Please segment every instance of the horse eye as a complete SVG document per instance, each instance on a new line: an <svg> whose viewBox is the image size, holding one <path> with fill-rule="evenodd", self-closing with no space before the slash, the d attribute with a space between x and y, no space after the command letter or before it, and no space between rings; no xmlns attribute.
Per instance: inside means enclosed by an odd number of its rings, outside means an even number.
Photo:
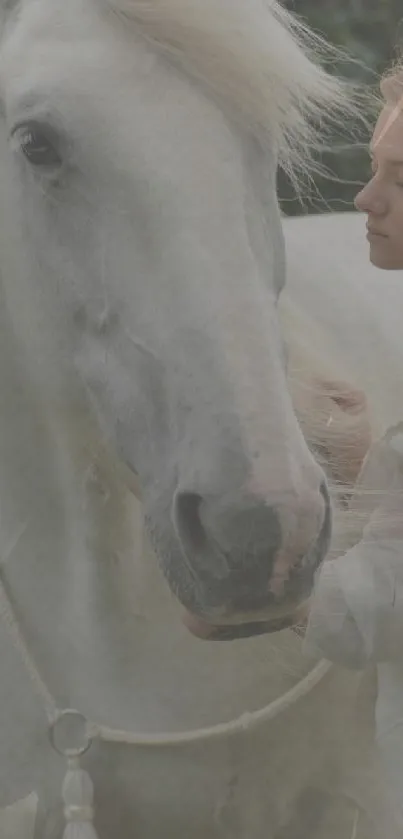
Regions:
<svg viewBox="0 0 403 839"><path fill-rule="evenodd" d="M34 124L30 124L19 128L19 142L21 150L28 161L32 166L39 167L54 168L61 165L62 161L61 155L57 148L57 138L51 135L50 131L43 127Z"/></svg>

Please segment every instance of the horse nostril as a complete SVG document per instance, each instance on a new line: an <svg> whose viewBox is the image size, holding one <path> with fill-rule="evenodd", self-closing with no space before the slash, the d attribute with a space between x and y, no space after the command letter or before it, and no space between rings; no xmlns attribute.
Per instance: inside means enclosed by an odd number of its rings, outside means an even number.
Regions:
<svg viewBox="0 0 403 839"><path fill-rule="evenodd" d="M193 608L198 606L200 612L215 612L242 613L265 612L274 601L296 599L311 589L314 572L327 552L331 530L331 511L328 491L325 482L311 501L311 506L297 508L303 525L305 515L309 515L309 530L304 530L301 542L292 532L289 548L283 544L284 525L278 510L260 498L235 494L218 498L185 491L177 491L172 508L172 520L188 573L188 588L194 590ZM299 522L292 509L289 516Z"/></svg>
<svg viewBox="0 0 403 839"><path fill-rule="evenodd" d="M281 544L282 537L280 520L277 511L260 500L253 498L229 499L203 498L200 494L179 491L174 499L173 518L175 529L190 566L199 579L213 586L219 581L230 580L236 585L236 581L243 590L248 581L254 593L256 588L266 587L275 555Z"/></svg>
<svg viewBox="0 0 403 839"><path fill-rule="evenodd" d="M174 504L174 511L173 515L175 528L179 537L187 544L193 546L193 549L199 549L205 547L206 543L206 537L203 526L200 519L200 507L202 503L202 497L196 493L184 492L178 492L175 497Z"/></svg>
<svg viewBox="0 0 403 839"><path fill-rule="evenodd" d="M214 562L213 570L215 579L226 577L229 572L228 561L218 546L207 533L202 517L202 508L205 500L199 494L190 492L178 492L175 497L173 511L173 520L176 533L185 553L188 563L194 574L197 570L197 575L201 580L211 571L209 559L213 548Z"/></svg>

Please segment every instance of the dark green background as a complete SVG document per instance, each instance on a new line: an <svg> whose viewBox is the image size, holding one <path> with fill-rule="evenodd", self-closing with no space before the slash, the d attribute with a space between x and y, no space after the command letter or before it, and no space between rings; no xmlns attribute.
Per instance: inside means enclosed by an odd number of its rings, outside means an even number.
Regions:
<svg viewBox="0 0 403 839"><path fill-rule="evenodd" d="M403 48L403 0L283 0L284 5L306 21L316 31L325 36L328 41L342 47L355 60L350 63L345 63L335 68L337 72L354 78L376 89L379 83L380 75L396 56L398 47ZM293 215L317 212L352 210L353 199L359 187L369 176L369 161L365 147L368 137L362 137L362 142L349 140L346 144L346 137L337 136L336 131L329 144L331 151L323 156L323 163L329 172L329 177L315 177L312 185L302 185L302 200L296 198L294 191L283 172L279 176L279 190L281 206L286 214Z"/></svg>

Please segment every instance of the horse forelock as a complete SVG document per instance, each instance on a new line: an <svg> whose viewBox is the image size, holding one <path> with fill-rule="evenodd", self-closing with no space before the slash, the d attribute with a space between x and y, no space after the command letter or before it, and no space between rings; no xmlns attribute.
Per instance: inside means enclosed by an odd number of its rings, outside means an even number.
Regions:
<svg viewBox="0 0 403 839"><path fill-rule="evenodd" d="M100 0L106 7L133 24L154 45L183 66L229 106L258 137L269 142L278 155L280 164L292 172L298 168L309 169L309 151L320 146L326 126L347 118L357 117L359 109L345 84L334 75L327 74L321 66L322 59L337 59L341 54L310 31L308 27L273 0L192 0Z"/></svg>

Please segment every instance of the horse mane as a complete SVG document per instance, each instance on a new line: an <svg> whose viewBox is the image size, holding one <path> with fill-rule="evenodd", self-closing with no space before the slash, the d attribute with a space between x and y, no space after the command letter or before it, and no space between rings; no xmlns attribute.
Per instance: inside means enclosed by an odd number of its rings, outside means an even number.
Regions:
<svg viewBox="0 0 403 839"><path fill-rule="evenodd" d="M264 139L277 152L280 165L292 174L296 170L309 171L310 151L321 146L327 126L344 124L361 116L362 110L358 104L358 90L322 68L321 63L340 60L341 52L332 47L274 0L164 0L100 0L115 15L129 22L157 48L180 65L223 101L259 139Z"/></svg>

